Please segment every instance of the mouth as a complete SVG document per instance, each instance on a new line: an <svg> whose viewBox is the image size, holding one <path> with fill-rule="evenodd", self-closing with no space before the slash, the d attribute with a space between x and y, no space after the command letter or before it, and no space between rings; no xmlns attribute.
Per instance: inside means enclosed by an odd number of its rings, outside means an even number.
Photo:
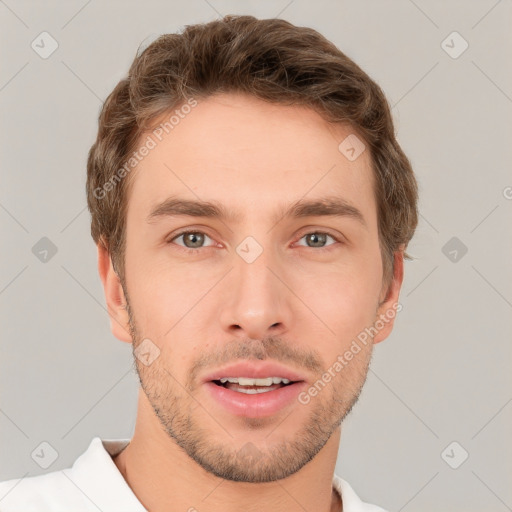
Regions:
<svg viewBox="0 0 512 512"><path fill-rule="evenodd" d="M213 405L221 408L224 412L240 417L255 418L273 416L288 408L299 405L298 395L307 385L307 377L296 370L281 364L276 361L258 361L242 360L218 369L204 376L202 383L212 399Z"/></svg>
<svg viewBox="0 0 512 512"><path fill-rule="evenodd" d="M268 393L284 387L293 385L297 382L304 382L302 381L291 381L285 378L275 377L261 378L259 379L226 377L221 379L211 380L215 385L220 386L235 392L251 395L256 394Z"/></svg>
<svg viewBox="0 0 512 512"><path fill-rule="evenodd" d="M299 406L298 395L307 385L304 380L283 382L274 383L274 378L268 378L264 384L258 383L247 383L247 379L251 381L255 379L231 378L223 378L209 381L204 384L214 404L230 415L249 418L261 418L274 416L289 408Z"/></svg>
<svg viewBox="0 0 512 512"><path fill-rule="evenodd" d="M208 382L215 382L223 385L227 382L243 385L250 385L267 386L275 384L287 384L306 380L305 376L293 369L273 361L256 362L254 361L242 360L232 364L228 365L218 369L202 377L203 383Z"/></svg>

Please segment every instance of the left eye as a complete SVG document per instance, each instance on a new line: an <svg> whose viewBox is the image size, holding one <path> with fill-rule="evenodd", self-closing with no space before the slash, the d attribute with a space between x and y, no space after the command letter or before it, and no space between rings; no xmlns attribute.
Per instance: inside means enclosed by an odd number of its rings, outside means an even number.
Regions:
<svg viewBox="0 0 512 512"><path fill-rule="evenodd" d="M306 245L309 247L316 248L320 247L321 248L325 246L325 243L328 237L336 242L338 241L332 236L326 233L318 232L314 232L306 234L300 240L306 239L306 243L311 243L314 245ZM328 244L331 245L333 244Z"/></svg>

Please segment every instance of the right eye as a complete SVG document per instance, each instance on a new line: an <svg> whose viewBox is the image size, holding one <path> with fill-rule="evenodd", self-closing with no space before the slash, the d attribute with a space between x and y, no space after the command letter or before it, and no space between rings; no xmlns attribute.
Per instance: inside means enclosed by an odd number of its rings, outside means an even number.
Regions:
<svg viewBox="0 0 512 512"><path fill-rule="evenodd" d="M198 249L202 248L205 238L209 239L213 241L209 236L204 233L200 231L192 231L183 231L179 233L169 240L168 243L174 243L175 240L182 238L184 242L181 244L179 243L175 244L181 247L186 251L191 252L197 252ZM214 246L214 244L211 245L206 247Z"/></svg>

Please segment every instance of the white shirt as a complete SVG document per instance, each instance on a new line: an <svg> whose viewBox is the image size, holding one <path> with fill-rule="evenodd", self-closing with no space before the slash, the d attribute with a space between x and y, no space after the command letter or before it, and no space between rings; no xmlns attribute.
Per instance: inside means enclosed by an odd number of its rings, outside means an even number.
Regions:
<svg viewBox="0 0 512 512"><path fill-rule="evenodd" d="M147 512L135 495L116 466L112 458L125 448L130 441L129 439L103 440L95 436L86 451L78 457L71 468L35 476L9 480L0 482L0 512ZM334 473L333 485L343 498L343 512L386 512L381 508L361 501L349 484Z"/></svg>

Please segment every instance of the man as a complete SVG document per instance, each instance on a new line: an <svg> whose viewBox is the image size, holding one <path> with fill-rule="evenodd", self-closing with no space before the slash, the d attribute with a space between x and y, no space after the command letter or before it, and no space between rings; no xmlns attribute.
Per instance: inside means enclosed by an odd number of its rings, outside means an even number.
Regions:
<svg viewBox="0 0 512 512"><path fill-rule="evenodd" d="M360 68L317 32L276 19L258 20L249 16L229 16L210 23L185 27L184 33L163 35L136 57L128 73L107 99L100 114L98 137L88 156L87 198L92 217L91 232L98 249L98 267L111 319L111 331L120 340L132 344L140 388L136 427L132 440L101 440L97 436L72 468L0 485L0 509L5 512L19 510L186 511L213 512L256 511L367 512L384 510L361 500L347 482L334 474L342 422L357 401L367 375L374 345L389 336L398 310L405 251L417 225L417 185L409 162L395 139L390 109L381 90Z"/></svg>

